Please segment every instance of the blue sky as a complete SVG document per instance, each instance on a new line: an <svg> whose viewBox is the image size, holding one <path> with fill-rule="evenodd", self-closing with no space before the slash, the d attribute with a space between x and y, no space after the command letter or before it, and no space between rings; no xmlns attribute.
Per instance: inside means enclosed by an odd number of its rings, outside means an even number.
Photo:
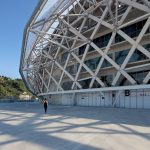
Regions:
<svg viewBox="0 0 150 150"><path fill-rule="evenodd" d="M38 0L0 0L0 75L2 75L13 78L21 78L19 74L19 71L20 55L22 43L23 33L24 28L38 2Z"/></svg>

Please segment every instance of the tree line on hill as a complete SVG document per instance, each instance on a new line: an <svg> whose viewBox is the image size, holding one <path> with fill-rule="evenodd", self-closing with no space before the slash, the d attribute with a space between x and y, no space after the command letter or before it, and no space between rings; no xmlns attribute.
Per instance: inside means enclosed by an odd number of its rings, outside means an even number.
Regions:
<svg viewBox="0 0 150 150"><path fill-rule="evenodd" d="M19 98L19 95L24 93L28 93L26 94L33 96L26 88L23 83L22 79L12 79L8 77L2 76L0 76L0 98L8 97L12 97Z"/></svg>

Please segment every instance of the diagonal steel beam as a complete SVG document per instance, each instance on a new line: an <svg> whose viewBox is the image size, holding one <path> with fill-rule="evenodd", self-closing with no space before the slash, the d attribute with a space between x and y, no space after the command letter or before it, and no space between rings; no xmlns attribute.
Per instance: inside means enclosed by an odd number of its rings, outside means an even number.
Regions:
<svg viewBox="0 0 150 150"><path fill-rule="evenodd" d="M68 71L64 70L64 68L55 60L54 60L56 65L63 71L64 71L69 78L73 81L74 81L74 78ZM44 56L47 57L52 60L53 60L53 57L49 54L46 52L44 51L42 52L46 55ZM83 87L77 82L78 83L76 83L79 88Z"/></svg>
<svg viewBox="0 0 150 150"><path fill-rule="evenodd" d="M137 83L136 82L127 72L121 69L119 65L115 62L101 50L97 45L90 41L83 35L80 33L74 28L68 24L63 20L63 22L69 26L70 27L69 30L81 38L88 41L93 48L97 50L95 51L98 51L98 54L99 52L102 57L103 57L110 63L120 72L121 72L121 74L125 76L129 81L130 82L133 84ZM98 17L98 22L100 20Z"/></svg>
<svg viewBox="0 0 150 150"><path fill-rule="evenodd" d="M129 0L117 0L120 1L120 2L133 7L143 11L146 12L150 12L150 10L147 6L140 4L140 3Z"/></svg>
<svg viewBox="0 0 150 150"><path fill-rule="evenodd" d="M150 17L149 17L143 28L140 33L138 37L137 38L137 39L134 45L132 45L132 47L129 52L121 66L121 68L123 71L129 61L130 59L137 47L139 42L140 42L143 37L143 36L148 28L150 24ZM121 74L120 72L117 72L117 74L114 79L112 83L112 85L115 85L119 78Z"/></svg>
<svg viewBox="0 0 150 150"><path fill-rule="evenodd" d="M150 79L150 72L149 72L144 79L143 82L144 83L146 84Z"/></svg>

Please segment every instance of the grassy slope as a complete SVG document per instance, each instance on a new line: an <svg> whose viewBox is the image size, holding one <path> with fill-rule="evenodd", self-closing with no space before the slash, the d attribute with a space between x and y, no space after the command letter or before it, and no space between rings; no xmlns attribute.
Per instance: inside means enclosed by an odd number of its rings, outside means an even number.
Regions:
<svg viewBox="0 0 150 150"><path fill-rule="evenodd" d="M24 92L25 92L29 93L25 87L21 79L13 79L1 76L0 77L0 97L6 97L4 96L8 97L6 96L11 97L17 97Z"/></svg>

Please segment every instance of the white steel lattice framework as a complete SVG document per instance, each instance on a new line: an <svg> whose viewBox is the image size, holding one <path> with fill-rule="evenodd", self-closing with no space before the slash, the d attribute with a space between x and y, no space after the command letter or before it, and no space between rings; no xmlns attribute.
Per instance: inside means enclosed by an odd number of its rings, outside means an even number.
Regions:
<svg viewBox="0 0 150 150"><path fill-rule="evenodd" d="M20 66L20 73L27 87L32 93L40 95L75 92L90 91L100 91L103 95L103 91L112 90L132 89L143 88L150 88L149 82L150 78L150 50L144 47L142 40L147 41L143 38L147 38L150 44L150 36L146 33L150 26L150 0L55 0L55 3L51 0L41 0L27 25L24 33L24 37L22 51ZM118 64L113 56L108 55L113 51L113 46L115 46L115 39L117 36L121 37L125 40L119 46L121 47L124 43L128 44L130 48L127 54L121 64ZM122 29L142 20L146 20L138 35L134 38L129 35ZM101 76L102 64L106 61L111 65L110 70L112 70L113 77L109 86L105 82L105 81ZM105 30L109 33L111 33L108 43L103 47L101 47L93 41ZM135 65L128 66L129 62L135 51L138 51L147 58L145 63L140 62ZM140 70L146 67L148 71L145 75L139 86L137 80L130 74L130 70ZM97 56L101 57L95 69L93 69L85 62L91 57L95 57ZM88 85L88 89L83 89L82 81L86 79L91 79ZM122 78L126 79L129 86L119 86L119 83ZM79 56L79 49L84 46L84 52ZM69 66L73 66L73 72L68 70ZM95 82L99 86L95 87ZM94 49L91 53L90 49ZM82 72L84 68L85 73Z"/></svg>

